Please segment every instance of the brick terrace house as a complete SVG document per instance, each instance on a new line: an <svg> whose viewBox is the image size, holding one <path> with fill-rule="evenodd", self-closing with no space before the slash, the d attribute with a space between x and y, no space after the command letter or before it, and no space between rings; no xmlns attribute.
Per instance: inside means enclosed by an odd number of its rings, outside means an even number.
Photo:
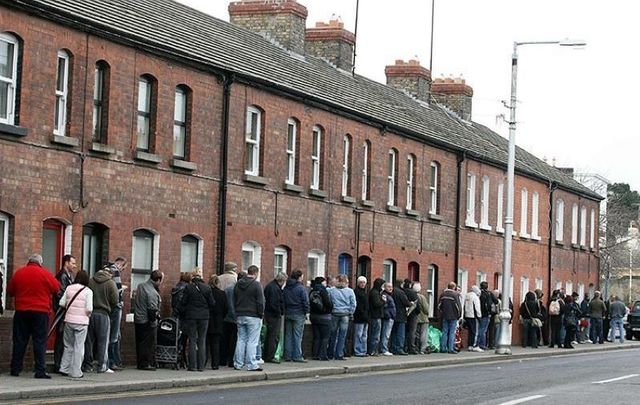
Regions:
<svg viewBox="0 0 640 405"><path fill-rule="evenodd" d="M42 252L48 269L54 272L64 253L73 253L90 274L118 254L131 258L132 270L122 276L133 292L154 268L165 271L164 308L167 313L169 292L181 273L201 265L206 275L219 272L225 261L259 265L265 283L279 270L306 269L307 279L326 274L420 280L432 304L448 281L456 280L465 290L485 279L496 289L501 279L507 140L471 120L472 88L460 80L431 80L431 73L414 61L398 61L386 68L387 85L351 73L354 36L336 21L306 29L307 8L293 0L269 2L246 0L229 4L230 24L169 0L34 0L0 1L0 265L7 281L32 252ZM601 197L520 148L517 152L513 273L514 301L519 301L528 290L540 288L547 292L560 286L583 293L597 284L598 254L596 220ZM6 367L10 351L10 316L0 319L0 365ZM125 339L131 339L131 324L123 324Z"/></svg>

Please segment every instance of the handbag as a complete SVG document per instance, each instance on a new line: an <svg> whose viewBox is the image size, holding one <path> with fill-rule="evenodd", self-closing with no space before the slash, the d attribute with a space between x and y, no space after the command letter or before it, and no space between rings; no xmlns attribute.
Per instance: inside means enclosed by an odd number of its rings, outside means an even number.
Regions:
<svg viewBox="0 0 640 405"><path fill-rule="evenodd" d="M55 315L48 332L47 336L49 337L57 327L64 318L66 314L67 310L72 304L78 295L87 287L83 286L84 287L77 291L72 298L67 304L66 307L59 307Z"/></svg>
<svg viewBox="0 0 640 405"><path fill-rule="evenodd" d="M529 315L530 316L532 325L537 328L541 328L543 324L541 319L537 318L532 316L528 306L525 302L525 308L526 308Z"/></svg>

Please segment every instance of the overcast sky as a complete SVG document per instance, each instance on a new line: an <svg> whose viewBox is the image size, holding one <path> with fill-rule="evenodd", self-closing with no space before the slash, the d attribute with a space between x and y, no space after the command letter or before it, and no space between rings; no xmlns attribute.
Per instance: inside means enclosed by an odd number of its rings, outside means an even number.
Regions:
<svg viewBox="0 0 640 405"><path fill-rule="evenodd" d="M640 190L639 132L633 121L638 115L640 56L640 25L637 20L640 13L640 2L632 0L528 0L435 0L435 32L432 77L461 76L474 88L473 120L486 125L506 137L509 126L496 116L509 114L500 101L509 99L511 59L513 41L539 41L571 38L586 40L587 48L576 50L550 45L523 46L519 48L518 107L516 143L539 157L563 167L574 167L578 172L597 173L612 182L628 182L633 189ZM384 67L398 59L418 58L423 66L429 67L431 8L430 0L361 0L357 44L356 73L385 83ZM313 26L317 21L328 21L333 15L341 17L347 29L354 32L356 0L297 0L309 9L307 27ZM178 0L184 3L228 22L227 0Z"/></svg>

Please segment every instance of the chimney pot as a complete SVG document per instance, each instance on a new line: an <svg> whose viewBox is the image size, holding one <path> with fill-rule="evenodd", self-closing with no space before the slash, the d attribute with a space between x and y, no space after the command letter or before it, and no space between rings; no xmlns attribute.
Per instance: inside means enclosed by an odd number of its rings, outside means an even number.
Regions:
<svg viewBox="0 0 640 405"><path fill-rule="evenodd" d="M347 71L351 71L353 67L353 53L356 40L355 35L344 28L343 22L333 17L328 23L322 22L317 22L314 28L307 28L305 35L305 50L308 55L324 58L337 67Z"/></svg>
<svg viewBox="0 0 640 405"><path fill-rule="evenodd" d="M450 77L442 79L436 79L431 88L432 94L434 99L456 113L465 120L471 120L472 114L472 104L473 90L462 77Z"/></svg>
<svg viewBox="0 0 640 405"><path fill-rule="evenodd" d="M418 60L413 59L406 62L403 60L396 60L394 65L386 66L385 71L388 85L398 90L404 91L410 94L420 100L428 102L431 84L431 72L427 69L421 66Z"/></svg>

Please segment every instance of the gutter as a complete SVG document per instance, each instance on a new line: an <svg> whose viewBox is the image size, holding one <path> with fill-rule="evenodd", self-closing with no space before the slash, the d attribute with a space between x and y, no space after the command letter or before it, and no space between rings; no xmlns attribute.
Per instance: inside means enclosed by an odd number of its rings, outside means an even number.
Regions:
<svg viewBox="0 0 640 405"><path fill-rule="evenodd" d="M455 229L454 274L454 279L457 285L459 284L458 275L460 256L460 227L461 225L460 212L462 204L462 167L466 157L466 153L463 151L458 154L457 161L457 169L456 192L456 210Z"/></svg>
<svg viewBox="0 0 640 405"><path fill-rule="evenodd" d="M549 223L548 236L548 250L547 254L548 266L548 276L547 295L547 299L549 303L551 299L552 289L552 261L553 253L552 255L553 245L554 214L555 212L554 194L557 187L557 183L550 181L549 184L549 206L550 204L548 223Z"/></svg>
<svg viewBox="0 0 640 405"><path fill-rule="evenodd" d="M231 87L235 79L232 74L224 77L223 82L222 128L221 151L221 161L220 165L221 175L221 181L219 185L218 208L217 269L217 274L222 274L224 269L226 246L226 237L227 207L228 175L228 159L229 153L228 146L230 107L230 99Z"/></svg>

